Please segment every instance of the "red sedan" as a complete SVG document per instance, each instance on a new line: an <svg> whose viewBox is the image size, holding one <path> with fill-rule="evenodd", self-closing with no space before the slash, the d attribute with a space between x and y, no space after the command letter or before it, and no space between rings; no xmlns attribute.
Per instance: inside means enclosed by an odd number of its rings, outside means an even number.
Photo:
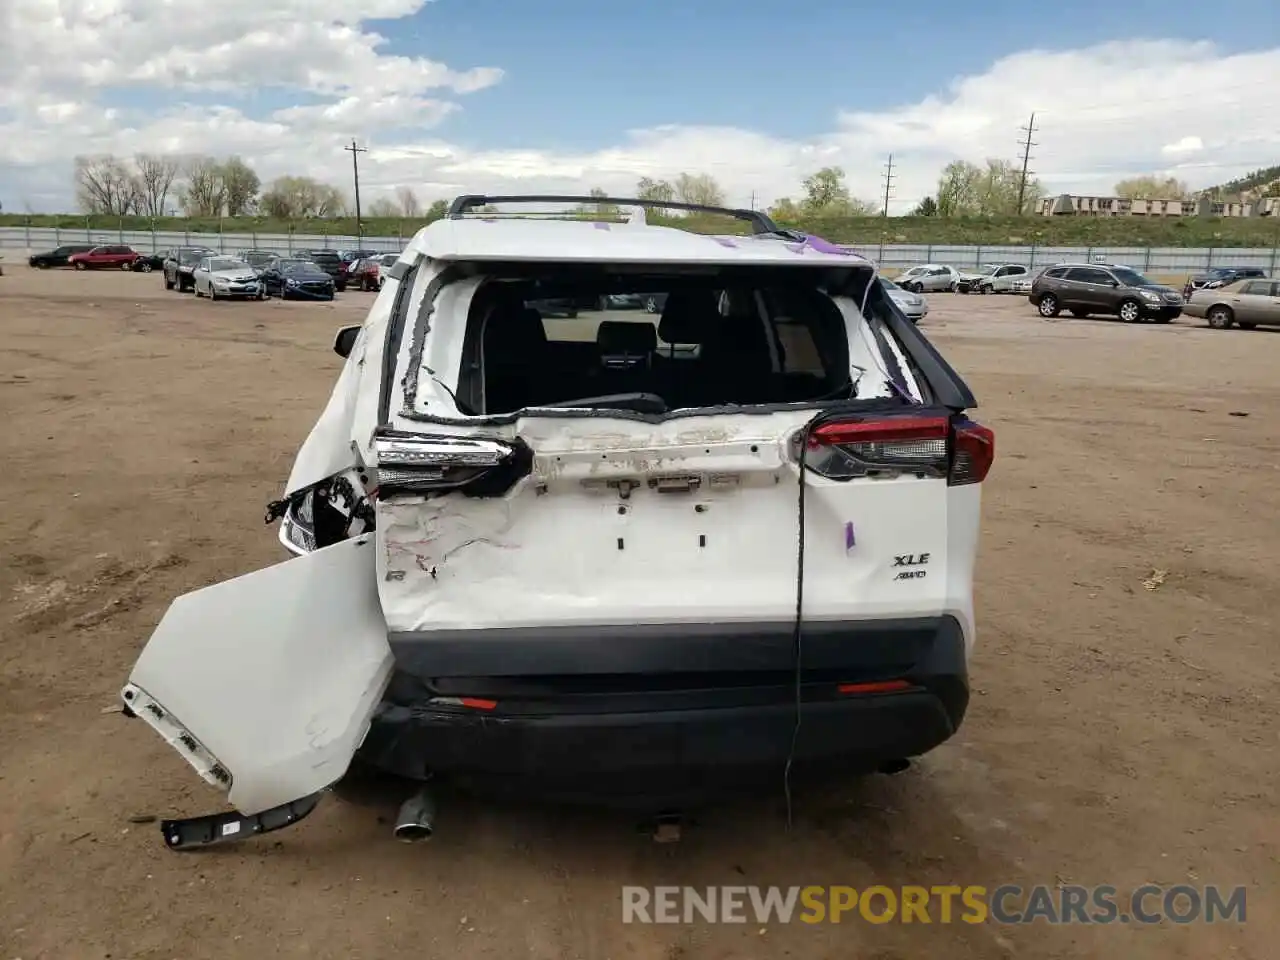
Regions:
<svg viewBox="0 0 1280 960"><path fill-rule="evenodd" d="M96 247L87 252L73 254L68 259L68 264L79 270L110 268L121 269L131 269L135 261L141 256L130 247L125 245L107 245Z"/></svg>
<svg viewBox="0 0 1280 960"><path fill-rule="evenodd" d="M376 291L381 289L381 280L378 260L371 258L363 258L354 262L348 267L349 283L358 285L359 289L363 291Z"/></svg>

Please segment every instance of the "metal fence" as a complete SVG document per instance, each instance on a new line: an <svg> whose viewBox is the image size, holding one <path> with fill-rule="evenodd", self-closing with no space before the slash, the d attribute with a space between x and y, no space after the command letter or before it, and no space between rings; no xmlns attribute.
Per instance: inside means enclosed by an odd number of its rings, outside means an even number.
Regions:
<svg viewBox="0 0 1280 960"><path fill-rule="evenodd" d="M848 247L890 269L928 263L948 264L960 269L973 269L992 262L1009 261L1041 268L1058 262L1102 259L1114 263L1122 263L1151 274L1182 274L1200 271L1212 266L1259 266L1273 275L1280 264L1280 248L1174 248L1019 246L996 245L961 246L926 244L856 244ZM321 233L208 233L181 231L144 231L19 227L1 227L0 252L11 258L69 243L127 244L142 253L157 252L177 245L203 245L225 252L251 248L288 253L302 249L358 247L386 252L399 252L410 237L366 237Z"/></svg>

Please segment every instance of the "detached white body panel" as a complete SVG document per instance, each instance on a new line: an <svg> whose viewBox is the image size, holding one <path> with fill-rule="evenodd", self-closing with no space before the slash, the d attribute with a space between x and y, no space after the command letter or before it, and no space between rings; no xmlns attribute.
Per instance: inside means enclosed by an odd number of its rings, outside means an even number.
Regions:
<svg viewBox="0 0 1280 960"><path fill-rule="evenodd" d="M207 781L219 783L213 764L231 776L230 801L242 814L257 813L323 790L342 777L361 742L391 674L393 662L375 582L374 544L371 537L361 537L181 596L169 608L142 653L124 691L126 702L190 761Z"/></svg>

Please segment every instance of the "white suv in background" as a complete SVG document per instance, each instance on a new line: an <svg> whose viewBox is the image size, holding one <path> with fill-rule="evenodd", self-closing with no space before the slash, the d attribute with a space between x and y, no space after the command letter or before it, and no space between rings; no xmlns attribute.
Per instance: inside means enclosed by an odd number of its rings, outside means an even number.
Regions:
<svg viewBox="0 0 1280 960"><path fill-rule="evenodd" d="M903 289L916 293L933 292L958 292L961 282L961 276L955 268L946 265L926 264L909 268L895 279Z"/></svg>
<svg viewBox="0 0 1280 960"><path fill-rule="evenodd" d="M281 498L269 510L293 559L177 598L155 631L122 690L127 710L157 728L240 812L162 824L170 847L262 833L301 819L353 761L416 780L458 778L548 795L673 807L710 794L778 788L786 775L894 771L953 736L966 712L982 481L993 463L993 432L968 418L975 401L968 387L878 284L874 264L818 238L780 230L761 212L716 210L749 222L751 236L706 236L648 223L473 217L470 210L519 200L600 203L598 198L463 197L411 241L361 326L340 330L334 348L346 360L327 406L300 450ZM610 305L661 292L661 315ZM537 303L582 302L575 317L541 315Z"/></svg>

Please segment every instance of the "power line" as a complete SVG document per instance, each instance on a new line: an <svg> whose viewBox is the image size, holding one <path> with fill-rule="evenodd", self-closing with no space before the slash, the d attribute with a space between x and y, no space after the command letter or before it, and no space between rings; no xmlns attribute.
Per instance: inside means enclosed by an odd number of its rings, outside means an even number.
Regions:
<svg viewBox="0 0 1280 960"><path fill-rule="evenodd" d="M1033 112L1027 125L1024 129L1026 133L1026 139L1020 142L1023 147L1023 153L1021 174L1019 184L1017 208L1017 215L1022 216L1024 208L1024 200L1028 174L1028 168L1031 147L1037 145L1030 139L1035 129L1035 113Z"/></svg>
<svg viewBox="0 0 1280 960"><path fill-rule="evenodd" d="M358 163L358 153L367 152L367 148L359 147L354 137L350 146L342 148L352 154L353 164L354 194L357 238L363 238L362 225Z"/></svg>
<svg viewBox="0 0 1280 960"><path fill-rule="evenodd" d="M890 152L884 175L884 202L882 214L886 219L888 216L888 207L891 195L891 191L893 178L893 154Z"/></svg>

